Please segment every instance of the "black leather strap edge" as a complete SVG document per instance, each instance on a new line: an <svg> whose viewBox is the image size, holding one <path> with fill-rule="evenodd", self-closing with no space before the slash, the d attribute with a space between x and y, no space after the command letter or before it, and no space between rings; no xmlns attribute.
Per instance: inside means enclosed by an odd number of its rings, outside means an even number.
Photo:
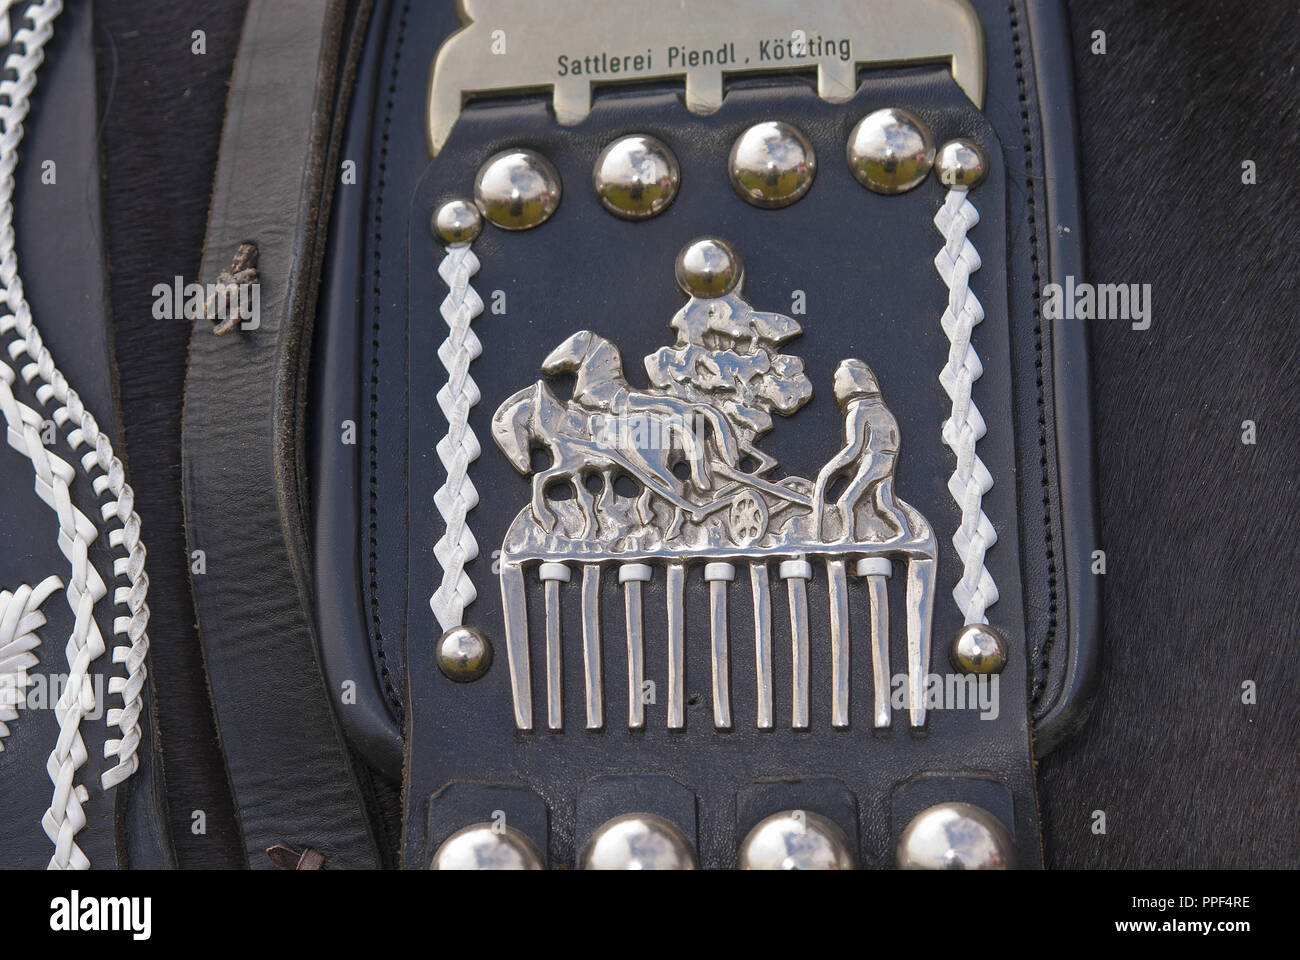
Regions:
<svg viewBox="0 0 1300 960"><path fill-rule="evenodd" d="M1071 736L1086 722L1099 682L1102 645L1099 578L1091 574L1092 552L1097 546L1095 463L1092 443L1091 382L1086 330L1080 322L1058 318L1051 328L1052 394L1055 415L1054 430L1060 502L1055 506L1061 522L1067 631L1064 674L1057 696L1035 709L1035 753L1042 757ZM1077 159L1077 124L1072 88L1072 67L1067 16L1062 0L1026 0L1026 14L1041 126L1043 180L1047 214L1046 247L1050 281L1063 284L1065 276L1082 277L1084 232ZM1050 646L1043 656L1053 655Z"/></svg>
<svg viewBox="0 0 1300 960"><path fill-rule="evenodd" d="M399 712L401 675L385 677L376 671L374 660L382 662L383 648L377 638L378 627L367 615L362 588L361 452L364 412L361 400L364 314L364 270L356 263L354 243L364 249L368 215L366 197L347 195L334 204L322 270L320 312L340 310L356 320L343 336L331 335L331 324L321 323L315 348L315 363L308 414L310 499L314 506L312 528L316 582L345 563L353 573L355 588L316 591L315 606L322 663L328 681L335 686L345 677L357 681L357 702L347 718L346 732L352 746L383 775L395 781L401 778L403 745ZM364 191L370 182L371 148L379 121L375 115L384 60L369 49L384 44L392 5L386 0L377 0L367 27L365 67L357 78L343 140L342 155L356 164L356 181L345 190ZM348 418L356 425L357 443L339 457L340 424Z"/></svg>

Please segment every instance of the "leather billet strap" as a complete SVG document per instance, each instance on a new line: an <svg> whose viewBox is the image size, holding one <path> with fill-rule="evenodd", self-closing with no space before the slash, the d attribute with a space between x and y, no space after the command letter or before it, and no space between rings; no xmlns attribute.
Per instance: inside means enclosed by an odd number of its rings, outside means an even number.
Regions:
<svg viewBox="0 0 1300 960"><path fill-rule="evenodd" d="M365 31L368 3L250 2L237 57L206 238L202 279L214 284L249 245L254 249L259 314L219 337L209 317L196 319L187 379L183 442L184 492L189 547L204 554L203 572L192 577L214 708L250 867L272 869L276 864L266 851L278 845L319 851L327 867L374 867L382 863L365 797L368 770L356 764L338 723L346 688L326 685L318 660L311 610L312 587L302 480L305 359L309 356L319 271L349 82Z"/></svg>
<svg viewBox="0 0 1300 960"><path fill-rule="evenodd" d="M575 866L600 824L621 813L653 813L676 825L703 867L734 867L751 828L781 810L807 811L836 823L858 865L893 866L903 828L935 804L967 803L986 811L1009 832L1023 867L1041 862L1033 771L1033 722L1054 742L1078 717L1089 687L1095 597L1085 575L1091 540L1091 482L1082 342L1039 318L1036 292L1049 276L1078 266L1047 238L1068 193L1073 176L1069 122L1043 120L1038 91L1056 91L1069 65L1033 53L1064 46L1056 6L975 2L984 55L983 105L976 105L948 62L866 67L837 103L824 99L808 73L729 74L716 110L689 110L679 77L596 89L585 118L542 93L486 90L481 79L431 159L422 135L430 107L413 90L456 21L445 7L381 3L360 76L373 75L370 112L349 118L368 192L342 192L336 219L354 230L331 255L320 319L333 343L315 385L324 438L340 419L356 419L357 448L320 444L316 474L356 469L357 483L317 503L316 532L347 548L335 571L317 554L324 669L358 661L357 632L368 635L375 701L350 732L380 759L391 749L382 718L405 729L404 865L425 867L454 832L501 816L553 867ZM904 624L927 585L898 560L888 582L849 575L842 609L833 601L844 557L791 533L750 585L752 555L662 550L557 541L527 527L532 484L494 430L493 414L540 379L545 358L583 329L618 347L631 394L649 389L640 364L679 337L669 322L689 301L672 279L679 250L700 236L723 237L744 259L743 303L801 327L779 350L800 360L812 397L755 443L781 465L766 477L816 478L849 429L831 388L846 357L869 363L902 440L892 471L893 492L932 530L935 552L929 668L942 688L919 724L914 701L892 709L887 725L876 727L869 622L888 599L893 673L912 674ZM962 268L984 314L969 337L981 368L970 393L987 428L975 448L992 481L977 503L991 528L982 564L997 592L985 615L1010 643L994 698L957 707L948 650L971 610L954 596L970 554L952 542L964 519L949 484L959 462L943 432L956 403L944 367L962 359L942 321L956 279L935 261L962 255L967 242L979 253ZM495 660L482 678L454 683L436 663L441 624L429 599L443 582L449 508L435 496L450 485L444 437L463 434L443 397L461 307L482 350L467 365L477 395L465 421L482 453L461 464L478 500L463 518L479 549L460 557L474 594L462 621L489 639ZM957 198L934 176L896 197L864 190L843 160L850 131L864 116L891 107L916 115L939 144L963 138L988 158L987 179ZM487 159L512 148L534 150L553 165L564 190L555 214L534 229L508 232L486 223L467 257L452 258L429 224L443 203L469 196ZM819 160L808 194L783 209L761 209L742 200L727 178L728 151L747 128L775 119L801 130ZM594 160L613 139L630 133L654 136L676 155L682 184L670 207L648 220L613 218L590 187ZM844 637L842 610L848 610L848 725L833 723L832 636ZM801 597L805 598L810 686L808 725L796 724L795 666ZM726 597L728 722L717 715L718 597ZM592 724L585 637L600 628L602 715ZM772 617L770 729L755 639L762 614ZM670 643L684 633L680 725L670 713ZM628 706L629 668L654 684L636 723ZM545 387L572 414L591 414L559 379ZM966 201L979 212L959 237L950 223ZM537 441L568 429L530 420ZM630 640L632 611L640 610L640 648ZM466 307L469 287L486 308Z"/></svg>

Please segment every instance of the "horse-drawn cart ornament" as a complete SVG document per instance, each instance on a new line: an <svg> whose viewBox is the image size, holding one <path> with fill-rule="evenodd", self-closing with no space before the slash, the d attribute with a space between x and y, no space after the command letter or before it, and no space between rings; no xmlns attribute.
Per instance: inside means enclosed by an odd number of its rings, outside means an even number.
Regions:
<svg viewBox="0 0 1300 960"><path fill-rule="evenodd" d="M710 652L714 725L721 730L733 726L729 687L727 592L738 565L748 567L754 605L757 727L772 727L772 630L769 593L771 567L788 583L792 650L792 727L805 729L810 723L807 588L815 562L825 565L831 612L831 724L848 726L850 645L847 577L850 570L868 581L875 726L890 726L889 621L885 583L898 561L907 572L908 707L912 726L923 726L935 585L936 541L927 519L892 492L900 432L870 368L861 359L843 359L834 375L834 395L845 417L843 442L814 479L772 476L778 462L756 446L776 414L789 416L811 399L813 388L798 357L779 352L802 328L790 317L755 310L741 297L741 260L724 241L706 237L688 244L678 259L676 278L689 299L671 321L677 342L644 358L650 387L635 387L625 376L618 347L588 329L570 336L545 358L542 373L574 375L573 397L562 401L543 379L502 402L492 420L492 437L519 472L533 475L531 499L506 532L499 568L516 727L532 729L531 666L526 596L528 578L533 571L546 588L547 723L562 730L562 644L559 591L581 569L584 685L589 728L602 726L598 600L601 575L616 572L625 592L629 727L643 727L642 584L662 571L668 586L668 727L684 726L684 589L687 577L701 576L710 583ZM535 470L533 455L540 447L549 463Z"/></svg>

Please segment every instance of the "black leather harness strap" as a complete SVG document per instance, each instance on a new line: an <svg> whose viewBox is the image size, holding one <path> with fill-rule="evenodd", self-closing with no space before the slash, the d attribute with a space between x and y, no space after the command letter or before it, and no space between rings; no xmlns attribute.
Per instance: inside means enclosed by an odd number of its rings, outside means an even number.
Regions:
<svg viewBox="0 0 1300 960"><path fill-rule="evenodd" d="M341 195L338 222L355 224L329 259L321 316L328 342L313 393L331 417L357 410L368 443L315 447L314 475L360 468L359 490L318 482L316 534L364 559L361 590L318 557L326 666L357 662L351 624L368 625L373 679L366 719L403 716L406 734L404 864L419 868L439 859L477 823L503 821L550 866L577 865L610 818L636 812L670 821L704 867L745 865L751 831L778 811L807 811L838 825L859 864L894 864L906 826L937 805L971 804L1009 831L1023 867L1041 862L1034 783L1033 723L1053 745L1083 716L1095 670L1095 589L1087 574L1092 518L1085 356L1080 333L1043 320L1037 307L1042 283L1079 270L1075 248L1052 237L1079 235L1062 15L1056 4L982 1L917 6L933 22L910 34L905 13L864 40L828 14L800 39L820 69L836 75L838 43L859 44L854 82L829 103L806 71L746 72L789 40L785 28L753 38L721 16L677 25L708 44L657 47L651 26L635 52L592 25L592 49L508 18L493 4L473 5L453 43L450 5L380 4L362 73L378 77L370 102L358 101L349 127L372 145L363 193ZM804 576L802 562L758 564L751 598L715 554L640 552L606 538L620 488L605 463L635 463L588 448L586 464L563 473L560 450L579 420L547 421L541 410L550 395L570 419L626 402L665 404L656 351L665 341L692 346L681 294L671 281L676 253L700 236L722 236L744 259L743 301L690 300L717 309L791 312L801 334L780 349L801 359L813 399L761 442L786 477L815 477L844 430L830 387L845 356L868 362L903 435L893 492L929 519L938 545L929 681L939 684L925 720L898 708L883 729L872 725L872 660L863 634L885 594L817 559L803 591L766 590L767 578ZM981 364L971 395L988 427L976 450L993 479L980 504L992 525L983 562L999 596L986 615L1011 643L994 703L953 708L952 690L972 678L948 666L949 648L973 606L953 596L968 560L952 539L968 517L949 489L957 444L942 437L955 408L942 372L953 348L940 321L955 280L936 255L965 249L940 208L971 218L963 237L979 252L968 282L984 313L970 339ZM912 113L940 145L961 140L987 157L987 178L964 194L934 176L893 197L863 189L842 158L855 123L892 107ZM728 181L728 154L745 132L772 120L798 129L817 157L816 175L803 198L775 210L746 203ZM629 134L660 141L680 165L680 189L655 217L614 219L591 190L593 164L608 145ZM533 229L499 230L497 217L536 217L524 206L495 214L481 187L491 157L528 150L564 192ZM449 673L443 632L458 619L445 579L461 561L474 598L463 613L470 650L485 637L495 656L485 675ZM488 221L472 239L472 261L430 231L431 217L474 192ZM548 508L550 488L527 510L532 482L521 476L549 460L507 460L516 428L553 452L549 474L574 491ZM811 719L803 724L789 685L801 631L796 614L806 607ZM935 64L926 44L978 24L978 71L966 51ZM466 372L476 385L464 410L482 454L457 461L462 431L450 415ZM537 387L535 413L512 405L547 361L548 370L578 372L572 398L559 381ZM899 625L915 598L898 575L886 591L896 622L895 671L908 661ZM845 627L835 603L846 602L852 680L833 692L829 666ZM758 356L758 341L701 340L713 364ZM544 513L575 518L589 497L597 524L547 539ZM628 388L616 394L592 386L625 374L590 351L620 348ZM784 494L754 477L760 531ZM464 522L478 549L453 558L446 536ZM653 681L647 702L625 708L627 677ZM775 642L770 665L755 659L761 616ZM798 536L768 531L756 543L796 551ZM361 303L360 370L345 352ZM468 514L454 506L461 470L474 487ZM657 391L642 395L635 359L643 355ZM708 59L733 68L713 97ZM456 353L469 333L482 345L464 368ZM892 66L869 62L876 43L893 43ZM443 45L427 100L428 55ZM383 679L404 661L405 690ZM592 659L587 640L599 627L604 649ZM677 536L663 514L654 535ZM719 633L731 634L720 674ZM413 138L428 131L434 156Z"/></svg>
<svg viewBox="0 0 1300 960"><path fill-rule="evenodd" d="M486 157L522 143L549 158L574 190L544 227L515 236L489 231L475 245L480 289L514 291L507 314L482 318L484 403L470 415L477 435L491 437L490 413L515 389L532 381L543 356L580 326L617 340L629 358L652 354L682 296L667 280L680 244L704 234L733 238L746 260L746 295L757 309L785 306L798 288L815 300L790 351L803 358L815 400L791 418L798 432L776 427L769 449L793 475L812 476L839 435L837 408L816 401L842 356L868 357L903 431L897 491L940 529L955 529L959 519L945 487L952 455L936 438L948 404L936 381L947 348L937 324L944 293L931 261L942 242L930 221L943 195L938 183L901 198L868 195L834 159L852 119L900 102L927 120L941 140L965 134L997 157L997 141L945 70L883 79L869 77L849 104L827 104L801 83L731 88L721 109L703 118L687 113L674 93L597 97L587 122L559 128L540 102L469 107L421 182L411 212L410 397L431 397L445 376L437 351L444 334L420 305L438 302L440 279L428 268L440 255L422 214L465 189ZM967 785L987 783L1014 824L1025 863L1036 863L1038 844L1024 659L1002 672L999 714L987 720L977 711L932 711L926 731L878 733L870 726L865 594L850 593L854 719L848 730L828 730L829 609L824 606L825 577L818 570L809 586L813 722L808 732L789 729L789 690L776 686L774 730L756 729L746 591L733 590L730 612L733 729L719 734L709 716L706 584L688 581L685 634L687 695L700 695L682 730L671 730L652 706L644 729L632 731L620 719L624 603L616 578L606 576L602 599L608 701L605 730L591 735L569 718L564 734L518 733L498 708L511 697L505 662L471 686L450 683L433 665L433 644L408 644L409 703L407 864L423 864L446 837L411 831L420 803L437 807L444 783L468 779L508 782L523 770L540 795L578 798L607 786L590 779L604 772L666 773L695 792L698 819L682 826L707 866L733 866L740 841L763 816L796 806L831 818L860 843L864 860L887 865L896 833L924 806L908 805L913 776L943 777L948 801L968 799ZM615 223L581 188L583 174L608 140L630 130L670 143L682 167L682 193L669 211L647 223ZM806 197L783 211L758 210L739 200L722 177L729 145L748 127L774 116L803 130L826 163ZM440 632L418 587L438 574L428 563L443 524L415 499L441 483L437 461L412 456L409 637L435 637ZM989 318L1006 317L1005 274L1002 168L980 187L982 276L974 281ZM985 496L984 510L999 519L1003 538L988 560L1001 594L998 620L1020 638L1015 484L1002 483ZM1010 402L1010 329L986 322L979 339L986 370L979 383L980 408L991 423L1006 423ZM527 492L503 457L489 449L471 470L485 500L523 503ZM664 686L665 609L658 582L650 581L643 613L648 676ZM562 803L551 807L550 853L554 863L575 860L587 841ZM486 556L470 568L486 582L468 616L504 647ZM934 671L947 672L943 640L957 634L960 618L945 589L936 597ZM1003 477L1013 472L1011 432L991 430L980 450L985 463ZM410 451L434 449L447 426L433 410L411 419ZM503 541L512 510L488 508L472 524L484 545ZM584 695L575 647L570 645L564 695L573 716ZM948 549L941 551L940 583L956 583L961 561ZM812 792L797 786L812 776L827 777L838 789ZM789 653L776 643L775 676L787 675ZM738 795L760 788L766 801L736 807ZM538 637L547 614L534 603L528 611ZM789 635L776 597L773 636ZM635 306L625 302L631 277L638 277ZM494 704L487 720L475 704ZM835 808L824 795L849 797ZM570 607L566 627L580 620ZM592 306L575 318L576 303Z"/></svg>
<svg viewBox="0 0 1300 960"><path fill-rule="evenodd" d="M203 562L191 570L217 721L250 867L273 868L267 849L279 844L319 851L327 867L374 867L381 863L355 762L336 719L351 698L348 688L327 688L318 664L311 609L312 584L303 512L301 478L304 359L310 350L323 230L336 177L340 110L345 108L359 38L364 37L368 5L305 0L250 3L235 69L206 240L202 279L213 284L245 244L255 248L260 314L219 338L207 317L195 322L187 384L183 443L185 504L190 551Z"/></svg>

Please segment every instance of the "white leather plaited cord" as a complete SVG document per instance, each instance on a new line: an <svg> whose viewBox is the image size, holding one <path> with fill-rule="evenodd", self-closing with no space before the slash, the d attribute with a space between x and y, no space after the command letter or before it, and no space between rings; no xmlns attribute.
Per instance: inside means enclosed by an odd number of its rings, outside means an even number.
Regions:
<svg viewBox="0 0 1300 960"><path fill-rule="evenodd" d="M41 435L44 420L40 413L15 399L12 390L16 375L8 364L0 364L0 412L5 418L7 443L32 461L36 494L54 512L58 527L57 543L71 567L65 598L75 620L65 648L68 676L54 709L59 731L56 743L47 760L46 771L54 786L52 800L42 819L42 827L56 848L49 865L51 869L87 869L90 863L74 839L87 822L81 805L90 798L87 788L75 780L88 755L81 733L81 719L97 710L95 691L90 676L90 665L105 653L106 646L93 615L95 604L107 594L107 586L88 558L89 546L99 534L93 521L73 505L70 487L76 477L75 467L45 448Z"/></svg>
<svg viewBox="0 0 1300 960"><path fill-rule="evenodd" d="M0 0L0 46L6 45L10 42L12 37L9 13L10 8L17 4L18 0Z"/></svg>
<svg viewBox="0 0 1300 960"><path fill-rule="evenodd" d="M948 482L948 490L961 511L961 521L952 541L962 561L963 573L952 593L966 625L987 623L986 609L998 600L998 589L985 564L986 551L997 541L997 533L982 507L983 496L994 486L994 479L976 453L976 444L986 433L986 424L972 396L972 387L984 371L971 341L973 329L984 319L983 307L969 286L970 275L980 268L981 260L967 233L980 221L965 187L951 188L934 220L945 241L934 263L949 291L948 302L940 323L950 343L947 361L938 379L952 402L951 414L942 427L943 442L956 454L956 467Z"/></svg>
<svg viewBox="0 0 1300 960"><path fill-rule="evenodd" d="M40 608L50 594L62 587L62 581L56 576L48 576L34 588L23 583L13 591L0 591L0 753L4 750L3 740L10 732L7 724L18 719L18 707L24 704L29 680L27 671L39 663L35 650L42 642L37 632L47 621Z"/></svg>
<svg viewBox="0 0 1300 960"><path fill-rule="evenodd" d="M483 346L471 328L471 321L482 312L484 304L469 280L479 270L479 261L468 245L448 246L437 272L450 289L440 308L449 330L437 353L449 376L436 397L448 423L447 434L437 443L437 453L446 471L446 481L435 495L435 504L447 527L434 548L435 556L443 571L441 583L430 599L431 608L444 631L462 624L466 607L476 599L476 589L464 568L480 551L468 523L468 513L478 504L478 494L468 474L468 468L481 454L481 447L468 422L469 410L480 401L480 391L468 372L471 362L481 354Z"/></svg>
<svg viewBox="0 0 1300 960"><path fill-rule="evenodd" d="M21 379L35 386L35 395L74 452L82 451L79 461L101 503L102 520L118 524L109 530L109 544L122 552L113 565L115 605L113 663L122 665L121 674L109 677L108 693L121 698L121 706L106 710L106 722L121 734L105 741L104 756L116 762L101 775L100 787L108 791L137 770L148 636L146 556L132 490L110 441L60 371L34 323L18 271L13 219L14 176L32 91L63 0L44 0L28 5L22 18L27 24L16 30L0 84L0 298L6 311L0 318L0 336L7 336L8 361L21 364ZM87 759L79 731L80 721L93 702L93 689L86 676L90 665L105 649L93 616L94 605L108 590L86 556L97 526L73 506L68 488L73 478L72 468L40 443L41 416L12 397L13 369L1 367L0 403L4 408L9 443L32 460L37 494L58 514L60 548L72 567L65 595L76 619L67 647L70 679L55 709L61 733L46 766L56 789L42 824L56 847L49 868L86 868L90 864L73 839L86 820L80 804L89 797L85 787L72 783L75 772Z"/></svg>

